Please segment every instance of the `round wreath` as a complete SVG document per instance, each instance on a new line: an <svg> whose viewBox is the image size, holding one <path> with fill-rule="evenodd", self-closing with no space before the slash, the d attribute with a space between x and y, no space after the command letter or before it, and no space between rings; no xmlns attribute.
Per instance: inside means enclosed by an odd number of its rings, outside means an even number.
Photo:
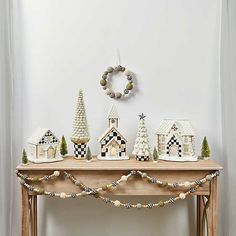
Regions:
<svg viewBox="0 0 236 236"><path fill-rule="evenodd" d="M120 65L119 65L115 67L108 67L106 71L103 73L102 78L100 81L100 84L105 91L106 94L112 98L119 99L120 99L123 97L128 95L133 88L134 86L133 80L133 76L131 72L127 69L124 67ZM126 85L126 87L123 92L115 92L109 87L108 82L109 77L114 73L118 73L119 72L123 72L125 75L128 81L128 82Z"/></svg>

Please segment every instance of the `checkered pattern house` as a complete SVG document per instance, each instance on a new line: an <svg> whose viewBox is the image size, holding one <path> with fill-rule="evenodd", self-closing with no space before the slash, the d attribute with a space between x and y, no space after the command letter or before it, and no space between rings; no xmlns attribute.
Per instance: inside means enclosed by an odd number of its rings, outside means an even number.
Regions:
<svg viewBox="0 0 236 236"><path fill-rule="evenodd" d="M62 160L62 158L59 153L60 145L59 139L53 134L53 132L47 129L43 128L38 128L28 140L28 159L33 162L37 163L46 162L52 162Z"/></svg>
<svg viewBox="0 0 236 236"><path fill-rule="evenodd" d="M189 121L185 120L163 120L157 132L157 147L159 155L165 157L166 155L169 160L169 157L173 157L176 159L180 159L187 157L193 157L194 155L194 139L195 133Z"/></svg>
<svg viewBox="0 0 236 236"><path fill-rule="evenodd" d="M103 160L116 160L129 159L126 155L126 146L127 140L121 133L118 129L118 125L119 117L117 112L114 106L113 106L108 117L108 121L109 127L101 136L98 140L101 146L101 151L99 157L98 155L98 159Z"/></svg>

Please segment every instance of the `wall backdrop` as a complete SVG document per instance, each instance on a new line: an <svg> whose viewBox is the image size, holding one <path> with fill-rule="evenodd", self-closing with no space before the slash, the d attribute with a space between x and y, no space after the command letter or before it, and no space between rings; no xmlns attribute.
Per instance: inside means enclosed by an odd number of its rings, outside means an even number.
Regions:
<svg viewBox="0 0 236 236"><path fill-rule="evenodd" d="M146 122L152 147L155 143L155 133L162 119L167 118L190 119L196 131L196 152L200 154L200 145L204 134L208 137L213 156L217 161L221 154L221 121L220 98L219 59L221 0L141 0L117 1L113 0L87 1L43 0L39 1L21 0L18 4L18 16L16 38L21 69L22 87L22 111L17 125L25 145L27 139L37 127L51 128L59 137L64 133L72 152L72 145L69 140L71 132L76 98L79 88L83 88L91 137L90 146L94 155L99 151L97 139L106 128L106 117L111 105L115 104L120 115L120 126L129 140L128 151L131 152L138 126L138 115L142 112L147 116ZM178 203L174 206L152 211L128 211L110 207L93 199L73 200L53 200L47 199L40 201L40 235L72 236L76 235L91 234L110 236L127 235L151 235L156 234L164 236L172 235L174 226L175 236L194 235L194 226L195 212L190 209L194 203L192 199ZM109 99L99 85L100 77L107 66L119 63L135 72L137 80L137 93L125 102ZM113 80L113 89L121 90L127 81L117 78Z"/></svg>

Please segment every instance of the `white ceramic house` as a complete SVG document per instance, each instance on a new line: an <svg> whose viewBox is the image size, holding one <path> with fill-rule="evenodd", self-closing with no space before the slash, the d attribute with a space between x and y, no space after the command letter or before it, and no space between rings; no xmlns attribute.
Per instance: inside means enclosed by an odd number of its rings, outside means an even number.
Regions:
<svg viewBox="0 0 236 236"><path fill-rule="evenodd" d="M28 157L29 161L36 163L52 162L59 161L63 160L59 153L60 145L59 139L53 134L53 132L47 129L43 128L38 128L28 140Z"/></svg>
<svg viewBox="0 0 236 236"><path fill-rule="evenodd" d="M157 148L159 156L159 159L170 161L197 161L197 157L195 156L194 149L194 141L195 133L192 126L188 120L175 120L167 119L163 120L157 132Z"/></svg>
<svg viewBox="0 0 236 236"><path fill-rule="evenodd" d="M118 129L119 121L119 117L116 109L113 105L112 108L109 114L108 119L108 129L102 134L98 140L101 146L101 151L97 158L101 160L125 160L130 158L126 155L126 146L127 140Z"/></svg>

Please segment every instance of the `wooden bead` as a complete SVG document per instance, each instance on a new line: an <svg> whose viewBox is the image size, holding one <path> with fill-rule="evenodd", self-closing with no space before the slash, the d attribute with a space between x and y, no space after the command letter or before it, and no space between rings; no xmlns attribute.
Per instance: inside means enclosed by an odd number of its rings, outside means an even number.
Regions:
<svg viewBox="0 0 236 236"><path fill-rule="evenodd" d="M80 180L76 180L75 183L76 186L80 186L82 183Z"/></svg>
<svg viewBox="0 0 236 236"><path fill-rule="evenodd" d="M108 73L112 73L114 69L112 68L114 67L108 67L107 70Z"/></svg>
<svg viewBox="0 0 236 236"><path fill-rule="evenodd" d="M128 177L124 175L121 177L121 181L126 182L128 179Z"/></svg>
<svg viewBox="0 0 236 236"><path fill-rule="evenodd" d="M140 203L139 203L135 206L137 206L137 209L141 209L142 208L142 204Z"/></svg>
<svg viewBox="0 0 236 236"><path fill-rule="evenodd" d="M187 196L183 193L180 193L179 195L180 199L184 200L186 197Z"/></svg>
<svg viewBox="0 0 236 236"><path fill-rule="evenodd" d="M66 197L66 193L62 192L61 194L60 192L60 198L65 199Z"/></svg>
<svg viewBox="0 0 236 236"><path fill-rule="evenodd" d="M207 181L211 181L212 180L212 176L211 175L207 175L206 178Z"/></svg>
<svg viewBox="0 0 236 236"><path fill-rule="evenodd" d="M119 207L120 207L121 204L119 200L115 200L117 201L114 201L114 206Z"/></svg>
<svg viewBox="0 0 236 236"><path fill-rule="evenodd" d="M146 174L145 172L141 174L142 179L143 178L146 178L147 176L147 172Z"/></svg>
<svg viewBox="0 0 236 236"><path fill-rule="evenodd" d="M107 79L107 75L105 74L103 74L102 77L103 79Z"/></svg>
<svg viewBox="0 0 236 236"><path fill-rule="evenodd" d="M100 79L100 84L101 86L105 86L107 83L108 82L104 79L102 79L101 81Z"/></svg>
<svg viewBox="0 0 236 236"><path fill-rule="evenodd" d="M127 69L125 69L124 74L127 76L131 74L131 72Z"/></svg>
<svg viewBox="0 0 236 236"><path fill-rule="evenodd" d="M191 183L187 181L185 183L184 181L184 186L188 188L189 187L191 186Z"/></svg>
<svg viewBox="0 0 236 236"><path fill-rule="evenodd" d="M106 89L106 94L109 95L112 93L111 89L107 88L109 89Z"/></svg>
<svg viewBox="0 0 236 236"><path fill-rule="evenodd" d="M162 182L161 186L164 187L168 186L168 182Z"/></svg>
<svg viewBox="0 0 236 236"><path fill-rule="evenodd" d="M102 188L103 191L106 191L108 189L107 185L103 185Z"/></svg>
<svg viewBox="0 0 236 236"><path fill-rule="evenodd" d="M122 95L120 92L116 92L118 93L115 93L115 97L118 99L119 99L123 96Z"/></svg>
<svg viewBox="0 0 236 236"><path fill-rule="evenodd" d="M116 97L115 96L115 93L113 92L110 93L112 94L108 95L112 98Z"/></svg>
<svg viewBox="0 0 236 236"><path fill-rule="evenodd" d="M128 90L132 90L133 88L133 84L132 83L128 83L126 86L127 91Z"/></svg>
<svg viewBox="0 0 236 236"><path fill-rule="evenodd" d="M158 204L159 207L164 207L164 205L165 205L163 201L160 201Z"/></svg>
<svg viewBox="0 0 236 236"><path fill-rule="evenodd" d="M86 196L88 194L84 191L82 191L81 194L81 196Z"/></svg>
<svg viewBox="0 0 236 236"><path fill-rule="evenodd" d="M59 171L54 171L53 175L57 177L61 174L60 173Z"/></svg>

